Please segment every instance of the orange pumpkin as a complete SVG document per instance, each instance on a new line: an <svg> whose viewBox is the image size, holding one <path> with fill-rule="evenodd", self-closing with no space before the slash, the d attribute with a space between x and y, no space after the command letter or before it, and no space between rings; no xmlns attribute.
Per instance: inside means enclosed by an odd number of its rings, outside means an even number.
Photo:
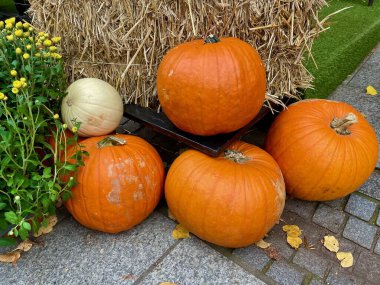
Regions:
<svg viewBox="0 0 380 285"><path fill-rule="evenodd" d="M261 148L239 141L231 145L225 153L217 158L213 158L194 150L185 151L175 160L169 170L165 184L165 194L169 209L175 218L188 230L202 239L218 245L232 248L243 247L258 241L278 222L284 207L285 197L285 186L280 169L272 157Z"/></svg>
<svg viewBox="0 0 380 285"><path fill-rule="evenodd" d="M218 38L211 36L205 40L197 40L178 45L167 53L160 64L157 75L157 87L158 97L163 110L170 120L179 128L187 132L199 135L212 135L232 132L244 126L256 116L263 105L266 87L266 75L264 66L259 55L253 47L247 43L236 38Z"/></svg>
<svg viewBox="0 0 380 285"><path fill-rule="evenodd" d="M129 229L144 220L154 209L158 203L162 194L164 177L164 168L161 158L153 147L141 138L134 136L118 134L113 136L92 137L84 140L81 143L90 155L83 158L85 165L78 170L78 184L72 188L72 197L64 204L68 210L78 222L89 228L110 233L116 233Z"/></svg>
<svg viewBox="0 0 380 285"><path fill-rule="evenodd" d="M315 99L317 100L304 100L291 105L276 118L268 132L265 147L278 163L283 173L287 191L291 195L299 199L320 201L336 199L343 197L354 191L367 180L376 165L378 153L378 143L374 130L361 114L351 106L343 102Z"/></svg>

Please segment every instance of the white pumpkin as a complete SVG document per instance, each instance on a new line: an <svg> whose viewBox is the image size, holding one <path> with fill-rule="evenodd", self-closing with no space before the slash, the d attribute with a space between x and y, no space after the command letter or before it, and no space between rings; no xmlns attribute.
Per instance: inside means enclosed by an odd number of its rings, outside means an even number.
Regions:
<svg viewBox="0 0 380 285"><path fill-rule="evenodd" d="M83 78L72 83L67 90L68 94L62 101L61 111L63 123L66 123L71 130L74 125L73 120L81 123L78 133L81 136L85 137L105 135L114 131L120 124L123 114L123 103L121 98L116 89L105 81L95 78Z"/></svg>

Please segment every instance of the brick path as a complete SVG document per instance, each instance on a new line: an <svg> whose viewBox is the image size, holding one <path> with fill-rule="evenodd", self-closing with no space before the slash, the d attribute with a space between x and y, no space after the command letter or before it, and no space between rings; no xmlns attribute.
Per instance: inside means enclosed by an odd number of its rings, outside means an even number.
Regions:
<svg viewBox="0 0 380 285"><path fill-rule="evenodd" d="M176 224L167 217L167 208L163 202L145 222L131 230L117 235L111 235L89 230L77 224L64 210L59 213L59 222L52 233L43 237L43 246L34 246L31 251L24 254L16 266L0 264L0 285L11 284L157 284L170 281L179 284L286 284L294 285L323 284L380 284L380 161L376 169L366 183L357 191L351 195L342 199L323 203L302 201L287 198L285 210L280 223L271 230L265 240L271 243L281 255L281 259L276 261L269 258L263 249L253 246L234 250L218 247L204 242L193 236L184 240L174 240L170 235ZM330 98L350 103L366 115L380 137L380 96L365 96L365 87L370 84L380 91L380 44L358 70L339 87ZM145 138L158 148L161 155L170 163L184 146L130 121L124 123L119 131L127 130ZM321 241L326 234L335 235L340 243L340 250L353 252L354 266L342 269L334 254L323 247ZM281 226L285 224L296 224L302 229L304 241L309 246L294 250L286 244L286 237ZM242 138L249 142L261 145L265 135L257 129Z"/></svg>

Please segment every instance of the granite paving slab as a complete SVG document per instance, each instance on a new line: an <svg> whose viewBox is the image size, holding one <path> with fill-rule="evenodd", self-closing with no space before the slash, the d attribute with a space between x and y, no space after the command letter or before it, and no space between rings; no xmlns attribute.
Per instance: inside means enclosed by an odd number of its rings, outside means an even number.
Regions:
<svg viewBox="0 0 380 285"><path fill-rule="evenodd" d="M0 284L104 284L131 284L176 242L171 236L175 223L156 211L143 223L131 230L118 234L112 235L86 229L70 218L65 219L55 227L52 233L44 236L44 246L34 246L30 251L23 254L17 265L5 264L0 264Z"/></svg>

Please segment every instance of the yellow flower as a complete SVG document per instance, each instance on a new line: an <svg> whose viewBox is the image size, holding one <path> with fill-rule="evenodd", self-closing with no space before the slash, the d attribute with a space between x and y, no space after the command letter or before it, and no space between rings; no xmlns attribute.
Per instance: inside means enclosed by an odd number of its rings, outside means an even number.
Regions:
<svg viewBox="0 0 380 285"><path fill-rule="evenodd" d="M3 100L5 96L4 93L0 92L0 100Z"/></svg>
<svg viewBox="0 0 380 285"><path fill-rule="evenodd" d="M51 55L50 52L46 52L48 53L44 53L43 56L45 58L51 57L49 56Z"/></svg>
<svg viewBox="0 0 380 285"><path fill-rule="evenodd" d="M39 32L38 35L39 36L41 37L44 36L44 32Z"/></svg>
<svg viewBox="0 0 380 285"><path fill-rule="evenodd" d="M13 41L14 39L14 38L13 34L6 36L7 40L9 41Z"/></svg>
<svg viewBox="0 0 380 285"><path fill-rule="evenodd" d="M29 37L29 40L32 42L34 42L34 38L33 37Z"/></svg>
<svg viewBox="0 0 380 285"><path fill-rule="evenodd" d="M16 94L19 93L19 89L15 87L13 88L12 89L12 93Z"/></svg>
<svg viewBox="0 0 380 285"><path fill-rule="evenodd" d="M61 37L53 37L52 40L54 43L59 43L61 39Z"/></svg>
<svg viewBox="0 0 380 285"><path fill-rule="evenodd" d="M44 37L48 38L49 36L49 34L48 33L44 33Z"/></svg>
<svg viewBox="0 0 380 285"><path fill-rule="evenodd" d="M67 124L64 124L62 125L63 129L67 129Z"/></svg>
<svg viewBox="0 0 380 285"><path fill-rule="evenodd" d="M72 132L75 133L78 131L77 127L72 127Z"/></svg>
<svg viewBox="0 0 380 285"><path fill-rule="evenodd" d="M22 88L24 88L28 86L28 84L26 82L22 82Z"/></svg>
<svg viewBox="0 0 380 285"><path fill-rule="evenodd" d="M22 77L23 78L20 78L21 83L22 82L26 82L27 81L26 78Z"/></svg>
<svg viewBox="0 0 380 285"><path fill-rule="evenodd" d="M28 44L26 47L27 50L31 50L32 49L32 45Z"/></svg>
<svg viewBox="0 0 380 285"><path fill-rule="evenodd" d="M34 30L34 28L33 27L29 27L28 30L29 32L33 32Z"/></svg>
<svg viewBox="0 0 380 285"><path fill-rule="evenodd" d="M27 53L24 53L23 56L24 59L29 59L30 57L31 56Z"/></svg>
<svg viewBox="0 0 380 285"><path fill-rule="evenodd" d="M13 24L9 23L6 23L5 28L11 30L13 28Z"/></svg>
<svg viewBox="0 0 380 285"><path fill-rule="evenodd" d="M16 32L14 32L17 37L22 37L23 35L23 31L18 29L16 30L14 31Z"/></svg>
<svg viewBox="0 0 380 285"><path fill-rule="evenodd" d="M45 39L44 35L43 37L42 35L39 39L40 41L44 41Z"/></svg>
<svg viewBox="0 0 380 285"><path fill-rule="evenodd" d="M53 118L55 119L59 119L59 114L54 114Z"/></svg>
<svg viewBox="0 0 380 285"><path fill-rule="evenodd" d="M55 46L50 46L49 49L51 52L55 52L57 49L57 47Z"/></svg>
<svg viewBox="0 0 380 285"><path fill-rule="evenodd" d="M15 19L16 21L15 17L11 17L13 18L9 18L5 20L5 21L6 24L10 23L11 24L15 24Z"/></svg>
<svg viewBox="0 0 380 285"><path fill-rule="evenodd" d="M52 42L51 40L47 39L46 40L45 39L43 43L44 45L45 46L51 46Z"/></svg>
<svg viewBox="0 0 380 285"><path fill-rule="evenodd" d="M16 77L17 75L17 71L15 70L11 70L10 73L13 77Z"/></svg>
<svg viewBox="0 0 380 285"><path fill-rule="evenodd" d="M2 21L0 21L0 29L3 29L4 27L4 22Z"/></svg>
<svg viewBox="0 0 380 285"><path fill-rule="evenodd" d="M59 59L63 58L61 57L63 56L57 53L52 53L51 56L54 58Z"/></svg>
<svg viewBox="0 0 380 285"><path fill-rule="evenodd" d="M27 38L30 36L30 33L28 32L24 32L23 35L26 39Z"/></svg>
<svg viewBox="0 0 380 285"><path fill-rule="evenodd" d="M40 53L36 53L35 56L36 57L40 57L42 55Z"/></svg>
<svg viewBox="0 0 380 285"><path fill-rule="evenodd" d="M21 48L16 48L16 52L15 50L16 54L18 54L18 55L22 53L22 52Z"/></svg>
<svg viewBox="0 0 380 285"><path fill-rule="evenodd" d="M8 99L8 97L6 96L2 99L5 101L9 100Z"/></svg>
<svg viewBox="0 0 380 285"><path fill-rule="evenodd" d="M17 29L18 28L24 27L23 26L22 22L17 22L16 25Z"/></svg>
<svg viewBox="0 0 380 285"><path fill-rule="evenodd" d="M13 82L13 87L17 88L21 88L22 86L22 82L17 80Z"/></svg>
<svg viewBox="0 0 380 285"><path fill-rule="evenodd" d="M26 29L30 29L30 24L26 22L24 24L23 22L23 27Z"/></svg>

